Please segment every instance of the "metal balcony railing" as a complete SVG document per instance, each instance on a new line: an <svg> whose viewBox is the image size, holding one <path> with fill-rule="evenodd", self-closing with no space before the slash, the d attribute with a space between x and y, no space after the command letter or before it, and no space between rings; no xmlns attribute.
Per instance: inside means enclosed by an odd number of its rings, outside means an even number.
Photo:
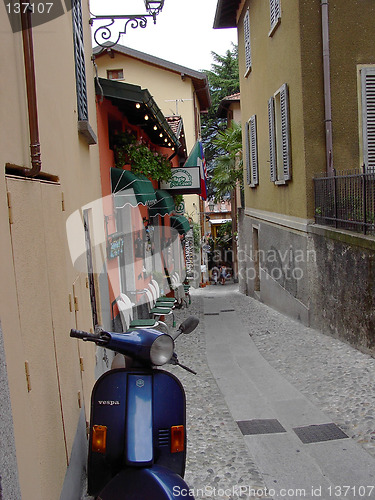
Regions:
<svg viewBox="0 0 375 500"><path fill-rule="evenodd" d="M369 235L375 235L375 169L367 170L362 170L343 171L337 172L332 176L327 176L327 173L316 175L314 179L315 209L315 223L362 233Z"/></svg>

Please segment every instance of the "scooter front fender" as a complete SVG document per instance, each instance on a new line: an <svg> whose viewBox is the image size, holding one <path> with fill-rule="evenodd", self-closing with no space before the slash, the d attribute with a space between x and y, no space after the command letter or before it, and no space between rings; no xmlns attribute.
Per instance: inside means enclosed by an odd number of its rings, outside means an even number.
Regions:
<svg viewBox="0 0 375 500"><path fill-rule="evenodd" d="M96 499L100 500L175 500L183 498L194 499L193 494L184 480L177 474L162 466L155 465L151 468L131 469L126 469L117 474L106 486Z"/></svg>

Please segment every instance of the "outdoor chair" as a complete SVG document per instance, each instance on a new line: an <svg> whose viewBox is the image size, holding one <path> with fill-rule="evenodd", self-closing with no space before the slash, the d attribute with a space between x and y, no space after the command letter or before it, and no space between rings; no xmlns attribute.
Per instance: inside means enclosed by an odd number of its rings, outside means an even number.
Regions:
<svg viewBox="0 0 375 500"><path fill-rule="evenodd" d="M156 302L150 289L148 288L144 290L144 291L147 297L148 303L150 308L149 309L149 314L160 321L160 318L166 316L171 316L172 318L172 325L174 328L175 324L175 321L173 309L173 306L167 306L163 305L163 307L156 304Z"/></svg>
<svg viewBox="0 0 375 500"><path fill-rule="evenodd" d="M125 293L121 293L116 301L119 311L120 316L124 331L133 329L148 328L153 328L157 329L161 325L163 329L168 331L167 325L163 322L154 318L142 319L133 319L133 309L135 305Z"/></svg>

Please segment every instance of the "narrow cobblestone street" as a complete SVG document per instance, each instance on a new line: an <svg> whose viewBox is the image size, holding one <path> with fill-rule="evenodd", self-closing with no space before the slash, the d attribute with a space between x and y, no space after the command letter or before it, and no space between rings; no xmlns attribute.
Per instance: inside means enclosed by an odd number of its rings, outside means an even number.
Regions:
<svg viewBox="0 0 375 500"><path fill-rule="evenodd" d="M188 436L188 457L185 479L198 498L234 499L260 496L292 498L302 497L341 498L375 498L375 360L348 345L305 326L248 297L239 293L236 285L229 284L224 286L212 286L192 291L192 303L189 308L178 311L177 322L191 314L199 316L200 325L191 335L178 337L176 348L181 363L197 371L194 376L178 367L171 367L185 387L187 398ZM335 424L350 438L331 440L327 443L302 444L293 431L296 427L329 423ZM285 428L285 433L262 436L243 436L236 421L256 419L271 419L276 417ZM301 489L292 494L294 485L300 485ZM269 462L267 454L274 455L274 463ZM345 479L349 489L343 490ZM247 344L252 350L251 356L247 350Z"/></svg>

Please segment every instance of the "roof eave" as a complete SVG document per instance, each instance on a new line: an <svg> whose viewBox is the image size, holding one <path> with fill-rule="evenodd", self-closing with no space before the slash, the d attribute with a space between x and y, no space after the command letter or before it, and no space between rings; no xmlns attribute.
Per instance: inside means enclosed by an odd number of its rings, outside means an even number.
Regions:
<svg viewBox="0 0 375 500"><path fill-rule="evenodd" d="M94 46L93 53L97 58L111 51L114 51L132 58L140 60L144 62L180 74L181 76L191 78L195 92L199 101L201 111L207 111L210 106L211 108L211 98L209 90L207 75L203 72L194 70L166 60L139 51L131 48L117 44L108 48L106 47Z"/></svg>
<svg viewBox="0 0 375 500"><path fill-rule="evenodd" d="M166 134L170 139L177 150L179 149L181 145L158 106L147 89L143 89L139 86L101 78L95 79L96 93L111 100L112 102L121 107L121 102L125 102L138 103L146 107L146 108L151 114L153 119ZM154 144L164 147L165 146L161 140L155 140L156 135L155 131L151 134L150 130L151 120L149 122L139 126L147 132ZM131 114L136 115L135 107ZM154 139L151 138L150 134L155 135Z"/></svg>
<svg viewBox="0 0 375 500"><path fill-rule="evenodd" d="M216 10L213 27L214 29L231 28L237 28L236 17L238 8L240 4L240 0L218 0Z"/></svg>

